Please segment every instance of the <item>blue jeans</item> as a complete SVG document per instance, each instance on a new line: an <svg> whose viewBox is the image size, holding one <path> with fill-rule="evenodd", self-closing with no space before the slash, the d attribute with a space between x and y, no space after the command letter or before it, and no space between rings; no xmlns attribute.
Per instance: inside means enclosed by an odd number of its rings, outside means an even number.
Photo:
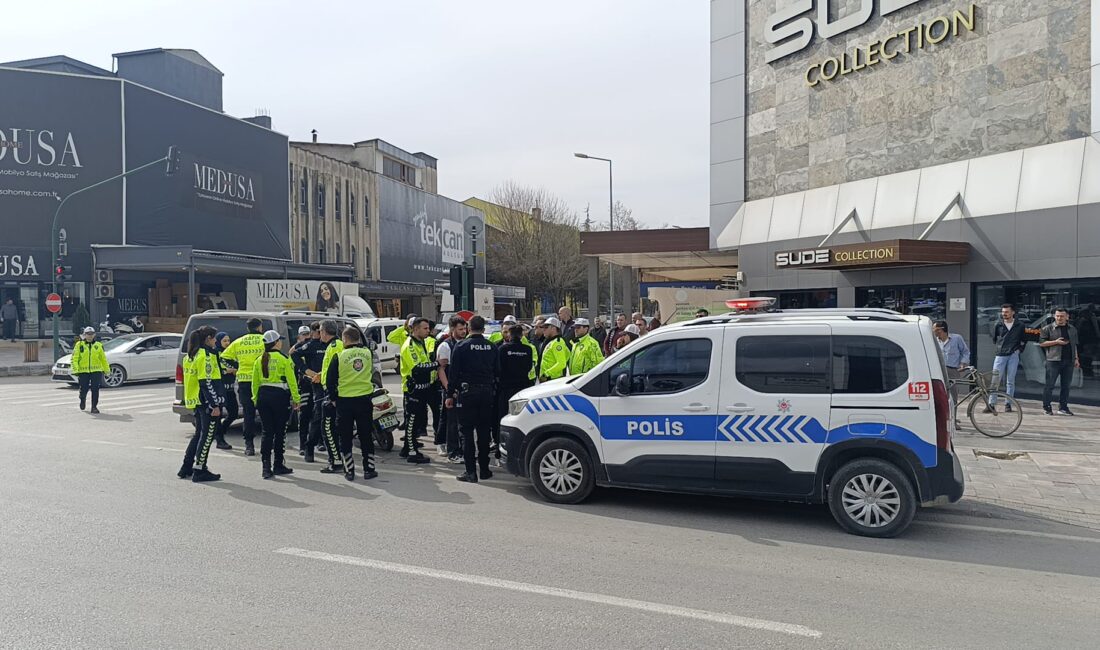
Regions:
<svg viewBox="0 0 1100 650"><path fill-rule="evenodd" d="M994 376L992 382L991 390L999 390L1001 378L1005 379L1005 392L1010 396L1014 397L1015 387L1015 380L1019 365L1020 353L1017 351L1010 355L1004 356L997 355L994 359L993 368ZM990 399L990 405L996 405L996 399L995 396Z"/></svg>

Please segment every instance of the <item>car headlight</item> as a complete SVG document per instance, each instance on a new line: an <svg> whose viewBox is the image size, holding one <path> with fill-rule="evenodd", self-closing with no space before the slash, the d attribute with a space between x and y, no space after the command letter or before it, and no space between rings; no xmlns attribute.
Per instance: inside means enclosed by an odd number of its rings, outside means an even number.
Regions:
<svg viewBox="0 0 1100 650"><path fill-rule="evenodd" d="M518 399L509 401L509 416L516 416L520 414L528 403L529 399Z"/></svg>

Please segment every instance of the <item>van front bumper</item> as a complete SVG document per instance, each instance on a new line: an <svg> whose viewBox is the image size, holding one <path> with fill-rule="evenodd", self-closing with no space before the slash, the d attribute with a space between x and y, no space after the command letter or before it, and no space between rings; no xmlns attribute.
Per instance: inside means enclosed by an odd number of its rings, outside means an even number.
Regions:
<svg viewBox="0 0 1100 650"><path fill-rule="evenodd" d="M500 438L502 458L508 471L516 476L525 477L527 473L524 461L526 454L527 437L524 433L514 427L502 426L500 432Z"/></svg>

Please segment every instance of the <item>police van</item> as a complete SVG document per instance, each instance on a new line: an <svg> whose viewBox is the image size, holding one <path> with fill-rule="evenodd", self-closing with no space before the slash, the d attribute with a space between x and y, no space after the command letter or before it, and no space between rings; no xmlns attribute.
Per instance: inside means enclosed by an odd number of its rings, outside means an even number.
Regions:
<svg viewBox="0 0 1100 650"><path fill-rule="evenodd" d="M894 537L909 526L918 507L956 502L963 494L963 473L952 443L953 426L944 362L927 318L878 309L825 309L729 314L662 327L630 344L584 375L548 382L521 392L511 402L501 427L502 447L510 472L529 478L537 492L548 501L567 504L582 502L598 486L739 496L827 504L837 522L848 532L873 537ZM749 300L735 303L751 309Z"/></svg>

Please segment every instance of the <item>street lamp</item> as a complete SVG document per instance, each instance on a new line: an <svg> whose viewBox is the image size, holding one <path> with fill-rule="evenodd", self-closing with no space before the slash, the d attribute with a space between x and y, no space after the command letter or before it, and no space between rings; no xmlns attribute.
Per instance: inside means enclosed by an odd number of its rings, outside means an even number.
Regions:
<svg viewBox="0 0 1100 650"><path fill-rule="evenodd" d="M583 153L574 153L575 157L581 159L594 160L607 162L609 167L609 230L614 232L614 210L613 187L613 164L611 159L593 156ZM614 283L613 264L609 261L609 317L614 319L615 315L614 310ZM596 298L598 305L598 295ZM625 304L625 295L624 297L624 306Z"/></svg>

